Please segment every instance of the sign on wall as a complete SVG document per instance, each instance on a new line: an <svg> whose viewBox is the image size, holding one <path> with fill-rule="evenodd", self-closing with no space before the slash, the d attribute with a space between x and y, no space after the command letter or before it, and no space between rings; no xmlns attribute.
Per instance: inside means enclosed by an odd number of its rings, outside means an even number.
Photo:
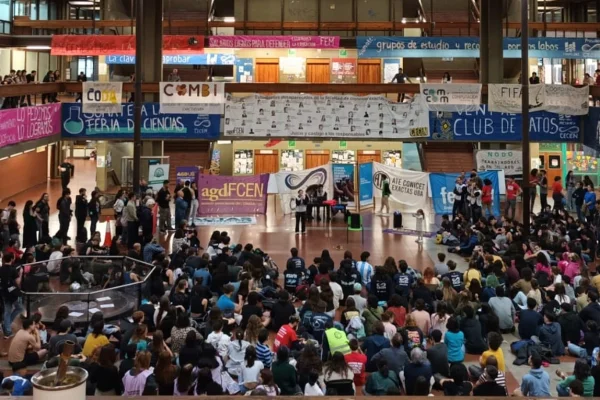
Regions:
<svg viewBox="0 0 600 400"><path fill-rule="evenodd" d="M404 37L382 36L360 36L356 38L359 58L396 58L400 57L407 58L478 58L480 46L479 38L475 37ZM529 39L529 56L533 58L596 59L600 58L600 38L552 38L542 37ZM521 58L521 44L519 38L503 38L503 58Z"/></svg>
<svg viewBox="0 0 600 400"><path fill-rule="evenodd" d="M235 70L236 82L241 83L252 83L254 80L254 63L252 58L238 58L235 62Z"/></svg>
<svg viewBox="0 0 600 400"><path fill-rule="evenodd" d="M269 179L269 174L264 174L253 176L227 176L209 175L199 174L197 180L197 185L199 189L199 199L198 215L225 214L263 214L266 212L267 200L267 187Z"/></svg>
<svg viewBox="0 0 600 400"><path fill-rule="evenodd" d="M122 95L122 82L90 82L82 82L82 108L84 113L103 114L109 114L107 113L117 114L121 113Z"/></svg>
<svg viewBox="0 0 600 400"><path fill-rule="evenodd" d="M420 86L421 99L429 111L476 111L479 107L481 103L481 84L429 84L421 83Z"/></svg>
<svg viewBox="0 0 600 400"><path fill-rule="evenodd" d="M258 35L246 36L242 35L232 36L223 36L217 35L209 37L209 47L214 48L266 48L285 49L294 48L335 49L339 48L340 36L262 36Z"/></svg>
<svg viewBox="0 0 600 400"><path fill-rule="evenodd" d="M49 104L30 107L25 107L0 111L0 148L33 140L37 140L54 135L60 132L61 120L61 104Z"/></svg>
<svg viewBox="0 0 600 400"><path fill-rule="evenodd" d="M505 175L522 175L523 171L522 158L522 151L518 150L479 150L476 154L477 167L479 171L498 170L504 170Z"/></svg>
<svg viewBox="0 0 600 400"><path fill-rule="evenodd" d="M340 202L342 201L347 202L349 207L356 207L355 199L356 195L355 184L355 164L332 164L332 168L334 184L334 190L333 197Z"/></svg>
<svg viewBox="0 0 600 400"><path fill-rule="evenodd" d="M477 112L431 112L431 140L496 141L501 142L512 141L521 141L522 137L521 125L522 119L522 114L501 113L489 111L486 105L482 105ZM578 142L580 137L580 117L539 111L530 114L529 121L530 140L538 142L550 142L554 141L567 142Z"/></svg>
<svg viewBox="0 0 600 400"><path fill-rule="evenodd" d="M187 181L191 182L195 182L198 172L198 166L177 166L176 169L176 184L183 184Z"/></svg>
<svg viewBox="0 0 600 400"><path fill-rule="evenodd" d="M169 170L170 164L149 164L148 182L148 186L152 188L154 191L158 191L163 186L163 182L169 178Z"/></svg>
<svg viewBox="0 0 600 400"><path fill-rule="evenodd" d="M121 139L132 140L134 128L134 103L128 103L122 104L120 114L96 114L82 113L81 103L62 103L62 138L78 138L91 140L100 139ZM142 111L142 139L218 139L220 131L220 115L168 114L160 113L160 103L144 103Z"/></svg>
<svg viewBox="0 0 600 400"><path fill-rule="evenodd" d="M357 72L357 60L353 58L333 58L331 61L331 74L335 76L355 76Z"/></svg>
<svg viewBox="0 0 600 400"><path fill-rule="evenodd" d="M386 138L425 138L429 136L429 121L428 114L420 102L413 102L412 104L391 102L382 96L346 96L326 95L320 96L305 94L286 94L267 96L257 94L242 98L228 98L225 108L225 136L254 137L337 137L371 139Z"/></svg>
<svg viewBox="0 0 600 400"><path fill-rule="evenodd" d="M221 114L223 110L223 105L225 102L225 83L187 82L160 82L159 91L160 89L160 112L166 114Z"/></svg>

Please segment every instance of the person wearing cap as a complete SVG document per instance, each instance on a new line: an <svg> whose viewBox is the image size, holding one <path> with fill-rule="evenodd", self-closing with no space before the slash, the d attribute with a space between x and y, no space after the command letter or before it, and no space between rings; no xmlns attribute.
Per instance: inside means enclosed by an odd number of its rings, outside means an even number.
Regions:
<svg viewBox="0 0 600 400"><path fill-rule="evenodd" d="M57 335L51 337L48 347L49 353L49 357L53 357L58 355L62 352L62 348L65 342L68 341L75 343L73 354L77 354L81 353L82 349L80 345L76 336L71 332L73 324L69 319L65 319L60 322L60 330Z"/></svg>
<svg viewBox="0 0 600 400"><path fill-rule="evenodd" d="M353 287L354 291L354 293L355 294L348 296L354 300L356 308L361 315L367 305L367 299L365 298L361 295L363 287L359 282L355 283Z"/></svg>

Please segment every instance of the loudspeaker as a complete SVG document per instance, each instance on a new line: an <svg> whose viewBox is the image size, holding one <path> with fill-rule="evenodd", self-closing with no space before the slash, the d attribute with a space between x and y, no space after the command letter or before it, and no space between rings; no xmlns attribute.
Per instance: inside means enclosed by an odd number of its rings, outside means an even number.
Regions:
<svg viewBox="0 0 600 400"><path fill-rule="evenodd" d="M234 5L234 0L214 0L211 11L213 17L222 18L235 16L234 10L235 6Z"/></svg>
<svg viewBox="0 0 600 400"><path fill-rule="evenodd" d="M360 214L356 214L352 213L354 214L350 214L350 228L353 229L360 229L361 227Z"/></svg>

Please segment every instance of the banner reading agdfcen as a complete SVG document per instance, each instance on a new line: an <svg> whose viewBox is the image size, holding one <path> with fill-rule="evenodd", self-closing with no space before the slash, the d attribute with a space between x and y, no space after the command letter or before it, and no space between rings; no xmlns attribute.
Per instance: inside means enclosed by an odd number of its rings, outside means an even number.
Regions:
<svg viewBox="0 0 600 400"><path fill-rule="evenodd" d="M267 192L269 177L268 173L255 176L226 176L208 175L200 174L197 179L197 183L199 190L199 202L198 215L231 214L263 214L266 212Z"/></svg>

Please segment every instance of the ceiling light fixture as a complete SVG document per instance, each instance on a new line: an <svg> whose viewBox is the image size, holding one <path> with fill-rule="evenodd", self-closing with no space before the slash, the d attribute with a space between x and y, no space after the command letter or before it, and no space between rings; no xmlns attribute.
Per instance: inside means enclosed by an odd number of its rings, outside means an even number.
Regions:
<svg viewBox="0 0 600 400"><path fill-rule="evenodd" d="M224 17L223 20L223 22L228 23L232 23L236 22L236 21L235 17Z"/></svg>
<svg viewBox="0 0 600 400"><path fill-rule="evenodd" d="M26 46L26 49L29 50L51 50L51 48L50 46L42 45L33 45L29 46Z"/></svg>

